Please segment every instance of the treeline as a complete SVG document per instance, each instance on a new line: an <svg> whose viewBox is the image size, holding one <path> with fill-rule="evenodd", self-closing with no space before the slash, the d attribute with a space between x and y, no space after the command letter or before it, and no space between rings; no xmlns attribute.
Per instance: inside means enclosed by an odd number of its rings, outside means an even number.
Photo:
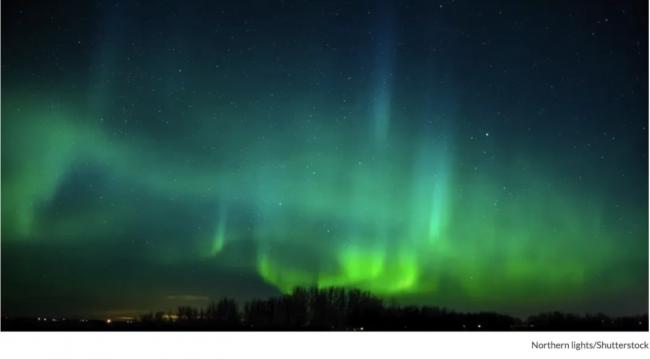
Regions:
<svg viewBox="0 0 650 359"><path fill-rule="evenodd" d="M381 299L367 292L354 289L332 288L296 288L292 293L276 297L252 300L240 306L234 299L224 298L214 302L203 308L180 306L175 311L147 313L136 320L88 320L84 319L42 320L44 318L2 318L2 330L77 331L104 331L108 330L145 331L221 330L236 331L298 331L313 330L356 331L528 331L648 331L648 315L612 318L603 314L591 315L578 315L555 312L535 315L522 319L493 312L461 313L430 306L410 306L388 305Z"/></svg>
<svg viewBox="0 0 650 359"><path fill-rule="evenodd" d="M447 331L483 330L492 331L525 330L529 331L560 330L588 331L593 330L648 330L648 315L612 318L602 314L584 316L555 312L530 316L524 320L495 312L460 313L436 307L387 305L383 300L369 293L355 289L333 288L296 288L292 293L273 298L252 300L240 307L234 299L225 298L212 303L205 308L182 306L174 313L157 312L143 315L139 323L143 328L154 330L309 330L372 330Z"/></svg>

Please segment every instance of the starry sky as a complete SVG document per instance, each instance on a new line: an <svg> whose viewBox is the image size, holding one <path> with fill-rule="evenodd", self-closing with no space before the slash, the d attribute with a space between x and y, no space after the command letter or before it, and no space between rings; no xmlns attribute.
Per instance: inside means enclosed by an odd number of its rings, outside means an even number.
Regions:
<svg viewBox="0 0 650 359"><path fill-rule="evenodd" d="M212 298L228 296L241 300L278 295L298 286L338 286L368 290L394 303L436 305L464 311L494 310L519 316L549 310L627 314L646 312L648 304L648 72L647 1L494 1L444 0L438 1L129 1L2 2L2 314L7 315L129 315L186 304L204 305Z"/></svg>

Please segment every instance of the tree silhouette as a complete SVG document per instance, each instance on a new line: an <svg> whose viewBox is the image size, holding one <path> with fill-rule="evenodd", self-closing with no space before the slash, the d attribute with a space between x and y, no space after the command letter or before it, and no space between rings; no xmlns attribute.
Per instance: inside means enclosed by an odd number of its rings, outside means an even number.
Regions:
<svg viewBox="0 0 650 359"><path fill-rule="evenodd" d="M241 312L236 301L230 297L211 302L206 308L194 308L190 306L178 306L176 313L159 311L142 315L139 321L115 322L108 323L104 320L82 321L37 321L33 318L2 318L3 330L216 330L406 330L411 331L426 330L467 331L485 330L494 331L517 330L623 330L648 331L648 315L611 318L601 313L593 315L579 315L556 312L533 315L524 320L495 312L461 313L430 306L401 306L395 303L387 306L379 297L357 289L331 288L304 288L298 287L288 294L266 299L255 299L245 303Z"/></svg>

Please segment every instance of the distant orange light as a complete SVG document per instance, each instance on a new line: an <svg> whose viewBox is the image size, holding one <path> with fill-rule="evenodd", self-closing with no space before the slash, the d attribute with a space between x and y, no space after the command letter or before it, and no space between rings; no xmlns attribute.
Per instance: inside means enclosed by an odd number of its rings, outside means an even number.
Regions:
<svg viewBox="0 0 650 359"><path fill-rule="evenodd" d="M110 318L108 318L107 320L106 318L106 323L108 324L112 324L110 323L112 322Z"/></svg>

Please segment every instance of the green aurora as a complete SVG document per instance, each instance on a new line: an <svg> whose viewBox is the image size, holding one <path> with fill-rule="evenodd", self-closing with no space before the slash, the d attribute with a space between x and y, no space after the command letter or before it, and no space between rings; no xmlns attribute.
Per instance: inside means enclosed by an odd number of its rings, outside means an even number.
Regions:
<svg viewBox="0 0 650 359"><path fill-rule="evenodd" d="M287 35L269 22L249 20L259 27L253 36L226 20L213 51L205 48L211 37L200 30L210 22L189 9L178 23L197 17L198 29L173 27L164 46L155 39L173 15L163 13L158 23L137 27L141 9L104 9L105 40L92 43L86 21L74 26L66 16L58 20L72 29L44 47L54 52L58 42L81 36L81 47L58 60L66 64L59 74L43 72L44 81L27 75L45 60L33 60L31 48L3 55L2 133L2 293L3 313L128 313L175 306L174 298L205 298L226 295L245 298L289 291L298 286L361 288L398 302L440 305L462 310L497 310L509 313L528 313L550 309L634 313L647 307L648 258L646 105L642 95L621 101L599 101L604 94L596 90L571 98L574 84L558 82L560 95L546 94L546 85L518 92L516 85L479 96L468 90L494 80L461 75L471 62L455 64L453 57L419 57L410 31L397 31L406 14L391 19L380 8L350 30L354 39L340 40L338 53L307 47L308 39L328 40L332 35L313 30L295 40L306 46L303 51L281 44ZM617 91L628 92L630 79L646 70L642 62L627 72L599 79ZM587 76L588 70L548 68L538 77ZM546 50L561 60L564 42L548 49L527 48L531 58ZM145 33L133 40L120 33L119 26L138 28ZM447 28L416 23L413 30L434 34ZM603 74L626 58L616 55L604 61ZM520 59L499 65L518 75ZM454 54L454 43L440 40L438 47ZM362 39L368 29L375 29L380 40ZM75 76L69 75L79 62L89 64ZM453 16L446 18L448 28L461 27ZM602 43L591 43L584 51L600 51ZM356 60L344 55L361 46ZM8 31L30 31L15 23ZM231 34L242 35L236 43L229 40ZM613 123L612 115L629 120ZM317 22L310 9L305 16Z"/></svg>

